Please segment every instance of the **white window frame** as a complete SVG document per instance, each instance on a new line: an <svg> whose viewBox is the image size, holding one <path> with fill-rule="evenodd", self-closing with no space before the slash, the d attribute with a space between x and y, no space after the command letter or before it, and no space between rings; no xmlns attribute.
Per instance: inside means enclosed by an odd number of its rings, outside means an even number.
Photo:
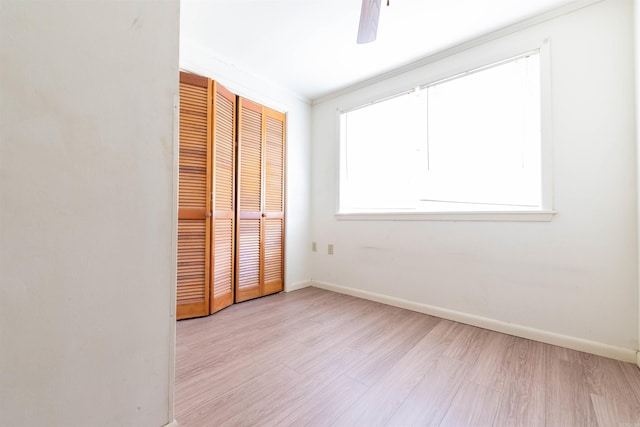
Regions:
<svg viewBox="0 0 640 427"><path fill-rule="evenodd" d="M339 143L338 160L339 170L337 199L336 204L338 211L335 216L340 220L426 220L447 221L451 220L460 221L551 221L555 213L553 209L552 150L552 130L550 44L549 40L545 39L540 43L524 49L512 50L499 56L495 56L479 61L470 61L464 65L432 77L419 84L410 86L392 93L379 96L373 101L357 104L347 108L341 108L336 111L337 131L337 139ZM344 171L343 161L345 152L340 133L340 122L342 113L354 110L373 103L411 92L416 87L426 87L432 84L486 67L498 64L532 51L538 51L540 62L540 77L541 165L541 208L533 210L460 211L443 212L435 211L401 210L403 211L387 210L360 212L348 212L340 211L340 197Z"/></svg>

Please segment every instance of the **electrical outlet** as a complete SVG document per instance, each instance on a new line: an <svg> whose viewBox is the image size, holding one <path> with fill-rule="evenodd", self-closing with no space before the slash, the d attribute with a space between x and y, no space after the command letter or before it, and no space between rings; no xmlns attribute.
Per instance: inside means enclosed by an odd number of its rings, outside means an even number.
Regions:
<svg viewBox="0 0 640 427"><path fill-rule="evenodd" d="M317 244L314 240L314 242L312 242L311 247L312 252L317 252Z"/></svg>
<svg viewBox="0 0 640 427"><path fill-rule="evenodd" d="M333 255L334 251L334 246L333 244L329 244L328 247L328 253L329 255Z"/></svg>

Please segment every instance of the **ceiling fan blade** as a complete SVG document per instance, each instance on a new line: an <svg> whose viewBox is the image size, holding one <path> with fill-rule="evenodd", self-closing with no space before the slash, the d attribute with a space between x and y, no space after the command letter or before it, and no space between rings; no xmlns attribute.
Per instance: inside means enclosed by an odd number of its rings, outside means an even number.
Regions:
<svg viewBox="0 0 640 427"><path fill-rule="evenodd" d="M377 31L380 14L380 10L381 0L362 0L361 12L357 39L357 43L360 44L368 43L376 40Z"/></svg>

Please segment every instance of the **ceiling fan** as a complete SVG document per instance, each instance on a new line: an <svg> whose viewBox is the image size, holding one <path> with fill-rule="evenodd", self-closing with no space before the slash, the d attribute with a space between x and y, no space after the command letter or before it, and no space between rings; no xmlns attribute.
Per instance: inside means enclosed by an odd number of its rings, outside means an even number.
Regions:
<svg viewBox="0 0 640 427"><path fill-rule="evenodd" d="M380 14L380 10L381 0L362 0L361 12L360 17L357 40L357 44L365 44L376 40L377 31ZM389 0L387 0L387 7L389 4Z"/></svg>

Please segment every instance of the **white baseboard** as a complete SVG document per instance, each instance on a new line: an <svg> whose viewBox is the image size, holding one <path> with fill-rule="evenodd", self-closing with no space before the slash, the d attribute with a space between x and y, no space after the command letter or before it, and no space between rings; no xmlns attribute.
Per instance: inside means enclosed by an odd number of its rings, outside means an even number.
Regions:
<svg viewBox="0 0 640 427"><path fill-rule="evenodd" d="M627 362L640 364L640 352L633 350L587 340L514 324L507 323L497 320L474 315L385 295L319 281L312 281L310 285L320 288L410 310L490 330L567 348Z"/></svg>
<svg viewBox="0 0 640 427"><path fill-rule="evenodd" d="M165 427L178 427L178 424L176 420L174 419L173 421L165 425Z"/></svg>
<svg viewBox="0 0 640 427"><path fill-rule="evenodd" d="M310 281L303 281L295 283L285 286L285 292L289 292L301 289L312 286L312 282Z"/></svg>

